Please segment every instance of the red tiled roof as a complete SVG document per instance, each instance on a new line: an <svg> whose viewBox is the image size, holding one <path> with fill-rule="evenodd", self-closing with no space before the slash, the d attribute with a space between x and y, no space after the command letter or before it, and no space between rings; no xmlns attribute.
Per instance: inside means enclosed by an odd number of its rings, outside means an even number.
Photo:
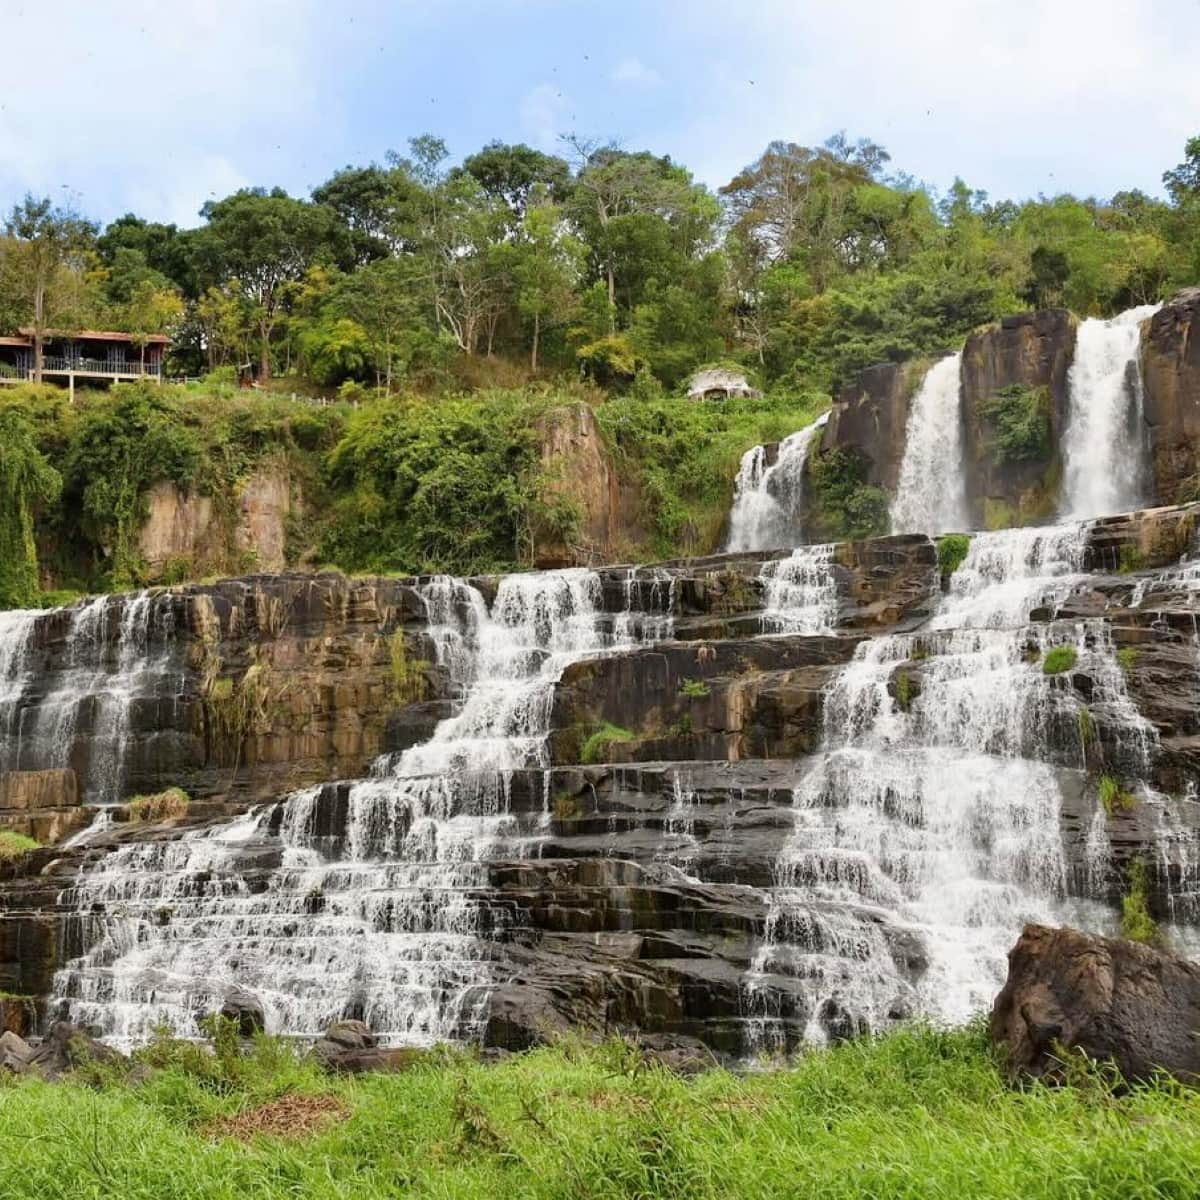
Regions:
<svg viewBox="0 0 1200 1200"><path fill-rule="evenodd" d="M75 340L116 341L133 342L133 335L125 332L115 331L82 330L74 331L49 329L43 332L46 339L70 338ZM161 334L149 334L145 339L148 344L169 344L171 340L168 336ZM34 330L30 327L22 327L17 331L26 338L32 338Z"/></svg>

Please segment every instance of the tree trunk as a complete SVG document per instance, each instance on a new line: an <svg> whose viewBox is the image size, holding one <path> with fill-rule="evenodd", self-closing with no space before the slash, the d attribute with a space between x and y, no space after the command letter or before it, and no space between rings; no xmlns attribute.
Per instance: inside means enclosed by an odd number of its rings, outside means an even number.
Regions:
<svg viewBox="0 0 1200 1200"><path fill-rule="evenodd" d="M538 367L538 354L540 323L540 315L535 311L534 319L531 360L531 371L536 372Z"/></svg>
<svg viewBox="0 0 1200 1200"><path fill-rule="evenodd" d="M615 296L615 274L610 260L607 266L607 284L609 307L609 315L610 333L615 333L615 309L616 305Z"/></svg>
<svg viewBox="0 0 1200 1200"><path fill-rule="evenodd" d="M45 285L39 281L35 287L34 308L34 382L39 384L43 382L44 334L45 292Z"/></svg>

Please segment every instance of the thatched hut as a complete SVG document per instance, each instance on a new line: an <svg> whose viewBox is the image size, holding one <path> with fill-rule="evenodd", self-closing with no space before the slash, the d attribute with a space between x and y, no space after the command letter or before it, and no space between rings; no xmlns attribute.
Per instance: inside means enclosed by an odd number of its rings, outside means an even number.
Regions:
<svg viewBox="0 0 1200 1200"><path fill-rule="evenodd" d="M689 399L728 398L732 396L758 397L761 393L750 384L745 374L734 368L728 367L712 367L698 370L689 381L687 393Z"/></svg>

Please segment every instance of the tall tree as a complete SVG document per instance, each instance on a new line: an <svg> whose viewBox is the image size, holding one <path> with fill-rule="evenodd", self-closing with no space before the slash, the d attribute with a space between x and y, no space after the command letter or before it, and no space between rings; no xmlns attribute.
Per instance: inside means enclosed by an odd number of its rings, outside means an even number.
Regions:
<svg viewBox="0 0 1200 1200"><path fill-rule="evenodd" d="M95 238L96 227L68 208L56 207L49 198L36 198L28 193L22 202L12 209L6 222L6 252L11 258L11 269L5 273L14 283L26 308L33 331L35 382L42 382L45 336L61 299L75 299L64 272L74 266L82 272L81 256Z"/></svg>
<svg viewBox="0 0 1200 1200"><path fill-rule="evenodd" d="M521 224L521 236L514 244L514 274L518 308L523 316L532 322L530 365L536 372L542 333L549 327L570 321L577 304L576 288L580 277L583 255L583 245L565 229L561 207L550 202L547 193L538 190L533 193L533 202L528 206Z"/></svg>
<svg viewBox="0 0 1200 1200"><path fill-rule="evenodd" d="M202 213L208 223L196 234L196 256L202 276L212 285L228 287L242 294L251 305L257 331L260 379L265 380L271 375L271 338L282 314L286 285L300 280L309 266L324 257L337 258L339 233L330 208L289 197L283 190L248 189L204 206Z"/></svg>

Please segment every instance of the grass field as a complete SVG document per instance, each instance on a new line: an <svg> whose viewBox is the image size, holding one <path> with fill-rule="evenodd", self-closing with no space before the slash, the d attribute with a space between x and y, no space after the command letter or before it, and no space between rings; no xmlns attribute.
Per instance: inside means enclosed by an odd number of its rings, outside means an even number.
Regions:
<svg viewBox="0 0 1200 1200"><path fill-rule="evenodd" d="M332 1082L279 1043L265 1040L246 1058L227 1047L215 1057L166 1042L148 1052L158 1068L139 1084L97 1076L88 1082L60 1086L24 1080L0 1088L0 1198L38 1200L228 1200L408 1197L584 1200L623 1197L723 1198L852 1197L924 1200L1194 1197L1200 1196L1200 1095L1167 1082L1115 1097L1097 1072L1081 1070L1073 1088L1009 1090L978 1026L950 1033L919 1029L810 1054L789 1069L740 1075L717 1070L688 1080L642 1065L638 1053L620 1042L592 1048L567 1043L485 1067L466 1054L434 1053L403 1073Z"/></svg>

